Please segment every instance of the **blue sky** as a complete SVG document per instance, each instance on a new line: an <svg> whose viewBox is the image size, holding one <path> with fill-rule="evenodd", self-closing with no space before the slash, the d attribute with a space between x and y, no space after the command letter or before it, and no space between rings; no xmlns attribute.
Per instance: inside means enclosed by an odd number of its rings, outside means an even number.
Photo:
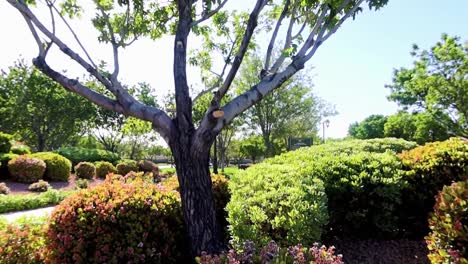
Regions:
<svg viewBox="0 0 468 264"><path fill-rule="evenodd" d="M321 46L308 64L314 68L311 72L314 76L314 93L336 106L339 115L330 119L330 125L326 132L327 137L345 137L350 123L361 120L372 114L391 114L397 112L397 104L387 101L386 97L390 91L383 86L390 83L394 68L411 66L413 60L409 54L412 44L416 43L423 48L428 48L441 38L442 33L460 36L464 41L468 40L468 0L390 0L388 5L376 13L367 11L358 15L355 21L347 21L337 33ZM130 83L141 81L148 81L162 94L172 87L172 67L166 66L172 63L171 53L166 51L172 50L172 38L167 38L156 44L144 40L127 49L121 57L123 78ZM37 48L24 22L16 11L4 1L0 1L0 35L3 36L0 45L0 70L12 64L20 55L28 61L36 55ZM84 33L81 38L91 53L103 59L110 58L109 50L100 45L95 44L95 33L83 20L76 23ZM51 54L51 61L62 68L70 70L70 66L64 58L59 55Z"/></svg>

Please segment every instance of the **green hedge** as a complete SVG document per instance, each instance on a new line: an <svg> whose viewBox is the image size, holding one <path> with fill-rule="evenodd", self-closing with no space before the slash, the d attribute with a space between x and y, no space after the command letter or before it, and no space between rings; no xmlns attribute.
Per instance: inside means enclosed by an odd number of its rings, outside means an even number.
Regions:
<svg viewBox="0 0 468 264"><path fill-rule="evenodd" d="M71 161L75 165L81 162L86 162L107 161L113 163L120 159L118 154L108 151L100 149L91 149L76 147L68 147L66 148L61 148L55 151L57 153L65 157Z"/></svg>
<svg viewBox="0 0 468 264"><path fill-rule="evenodd" d="M58 154L50 152L37 152L29 156L33 157L38 158L42 160L46 163L46 170L44 175L44 179L54 181L68 181L71 171L72 164L70 160Z"/></svg>
<svg viewBox="0 0 468 264"><path fill-rule="evenodd" d="M19 156L18 154L8 153L0 153L0 178L9 178L8 163L11 160Z"/></svg>
<svg viewBox="0 0 468 264"><path fill-rule="evenodd" d="M0 195L0 213L4 213L25 210L35 209L52 205L56 205L69 195L75 191L66 191L50 190L40 194L18 194Z"/></svg>
<svg viewBox="0 0 468 264"><path fill-rule="evenodd" d="M227 207L229 227L234 244L239 246L249 239L258 245L263 245L273 240L282 245L287 245L299 243L310 244L320 239L323 227L327 222L328 218L327 209L327 199L322 181L308 175L309 171L298 170L294 167L281 165L259 164L249 168L245 172L236 174L230 179L229 188L232 195Z"/></svg>

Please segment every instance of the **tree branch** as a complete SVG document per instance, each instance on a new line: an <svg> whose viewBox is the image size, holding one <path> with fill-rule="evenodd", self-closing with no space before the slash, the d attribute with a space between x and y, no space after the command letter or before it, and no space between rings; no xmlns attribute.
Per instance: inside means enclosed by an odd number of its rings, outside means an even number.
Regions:
<svg viewBox="0 0 468 264"><path fill-rule="evenodd" d="M249 17L247 25L239 50L234 59L234 61L224 83L215 96L218 102L222 99L231 85L233 80L237 73L247 50L255 29L257 25L259 15L264 6L267 4L268 0L258 0L254 8Z"/></svg>
<svg viewBox="0 0 468 264"><path fill-rule="evenodd" d="M275 28L272 34L269 45L268 46L265 60L264 69L264 70L268 70L270 66L270 62L272 53L278 32L281 26L281 24L285 17L288 11L290 3L290 0L287 0L278 20L275 26Z"/></svg>
<svg viewBox="0 0 468 264"><path fill-rule="evenodd" d="M221 10L223 6L227 3L228 0L225 0L219 4L217 8L209 12L204 15L203 16L203 17L198 20L191 23L190 26L191 28L198 25L199 24L205 21L210 18L215 14Z"/></svg>

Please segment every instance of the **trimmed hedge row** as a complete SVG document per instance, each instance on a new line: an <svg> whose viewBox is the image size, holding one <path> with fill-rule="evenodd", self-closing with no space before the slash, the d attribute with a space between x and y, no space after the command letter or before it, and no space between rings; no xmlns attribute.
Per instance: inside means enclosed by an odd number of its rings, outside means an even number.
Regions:
<svg viewBox="0 0 468 264"><path fill-rule="evenodd" d="M65 157L71 161L75 166L80 162L88 162L107 161L113 163L119 160L119 156L115 153L108 151L100 149L91 149L76 147L69 147L65 148L61 148L55 151L57 153Z"/></svg>
<svg viewBox="0 0 468 264"><path fill-rule="evenodd" d="M0 213L5 213L32 209L36 209L41 207L45 207L51 205L55 205L61 202L65 198L75 191L60 191L51 189L45 192L39 194L35 194L5 195L0 195Z"/></svg>

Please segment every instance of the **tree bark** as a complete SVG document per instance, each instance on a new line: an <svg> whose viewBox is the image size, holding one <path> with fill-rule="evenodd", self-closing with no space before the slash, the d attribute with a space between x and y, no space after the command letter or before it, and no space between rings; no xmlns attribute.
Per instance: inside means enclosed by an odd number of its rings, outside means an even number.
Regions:
<svg viewBox="0 0 468 264"><path fill-rule="evenodd" d="M212 193L212 184L209 169L209 154L210 146L206 147L196 147L177 142L171 146L175 160L177 175L180 184L182 205L187 231L191 245L191 254L193 261L196 256L200 256L202 251L209 253L219 253L222 247L220 237L220 231L215 212L214 201Z"/></svg>
<svg viewBox="0 0 468 264"><path fill-rule="evenodd" d="M213 158L212 162L213 168L213 172L214 174L218 174L218 148L217 139L216 137L213 146L214 146L213 153Z"/></svg>

